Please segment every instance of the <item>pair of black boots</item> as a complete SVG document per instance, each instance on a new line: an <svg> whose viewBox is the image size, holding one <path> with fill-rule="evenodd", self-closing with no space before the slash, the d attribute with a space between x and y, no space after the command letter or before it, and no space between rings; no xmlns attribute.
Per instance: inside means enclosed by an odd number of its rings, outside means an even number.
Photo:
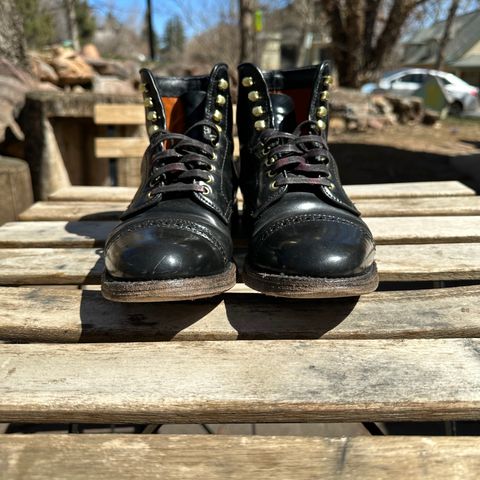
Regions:
<svg viewBox="0 0 480 480"><path fill-rule="evenodd" d="M329 87L331 82L328 64L291 70L262 72L255 65L246 63L239 66L239 83L236 121L240 143L240 174L236 172L233 161L232 106L228 80L228 66L217 63L210 75L178 78L154 77L149 70L142 70L141 75L150 144L142 161L142 183L119 224L110 235L105 246L106 269L102 284L103 295L110 300L127 302L168 301L203 298L219 294L231 288L236 283L236 268L232 258L231 222L236 210L236 190L239 183L244 199L243 222L247 229L250 241L243 273L245 284L268 295L302 298L354 296L376 290L378 279L374 258L375 248L371 233L341 186L337 167L327 145Z"/></svg>

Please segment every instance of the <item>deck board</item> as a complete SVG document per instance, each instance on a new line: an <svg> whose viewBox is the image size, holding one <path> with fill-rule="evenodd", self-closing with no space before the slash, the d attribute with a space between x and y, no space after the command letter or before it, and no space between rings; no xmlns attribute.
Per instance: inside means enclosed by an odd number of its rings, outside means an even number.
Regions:
<svg viewBox="0 0 480 480"><path fill-rule="evenodd" d="M398 480L407 478L427 480L475 480L480 469L480 439L473 437L363 437L328 438L316 437L222 436L162 435L56 435L8 435L0 439L0 464L4 465L3 472L9 480L67 478L73 480L143 480L148 477L166 480L195 480L202 478L213 480L243 480L247 478L266 480L274 478L281 480L311 480L315 478L341 479L370 478L380 480Z"/></svg>
<svg viewBox="0 0 480 480"><path fill-rule="evenodd" d="M451 243L474 242L480 242L480 216L453 216L451 217L374 217L364 219L372 232L377 244ZM110 232L118 222L112 221L29 221L7 223L0 228L0 248L25 247L81 247L102 246Z"/></svg>
<svg viewBox="0 0 480 480"><path fill-rule="evenodd" d="M42 287L0 288L0 341L21 342L108 342L273 339L379 339L402 338L457 338L480 337L480 286L408 291L376 292L359 298L300 301L264 297L260 295L228 293L220 297L194 302L155 304L133 304L115 303L104 300L99 290L78 290Z"/></svg>
<svg viewBox="0 0 480 480"><path fill-rule="evenodd" d="M427 197L415 198L361 199L355 201L356 206L362 213L363 217L404 217L427 216L473 216L480 215L480 195L479 196L445 197L435 198ZM19 215L20 220L31 221L66 220L70 221L81 220L118 220L121 214L126 210L128 203L109 200L108 202L98 201L84 201L76 203L65 201L37 202Z"/></svg>
<svg viewBox="0 0 480 480"><path fill-rule="evenodd" d="M377 245L377 262L381 281L426 281L449 280L480 280L480 243L453 243L451 244ZM99 283L104 267L101 249L75 248L2 248L0 252L0 285L94 284Z"/></svg>
<svg viewBox="0 0 480 480"><path fill-rule="evenodd" d="M393 198L469 196L475 195L474 190L457 181L439 181L437 182L414 182L356 185L344 185L345 190L352 199ZM133 197L137 188L125 187L80 186L72 186L60 189L50 195L48 200L65 201L118 201L129 202Z"/></svg>
<svg viewBox="0 0 480 480"><path fill-rule="evenodd" d="M84 423L223 423L333 421L357 421L478 419L480 412L480 339L336 340L326 341L302 340L221 342L180 342L111 344L4 344L0 350L0 421Z"/></svg>

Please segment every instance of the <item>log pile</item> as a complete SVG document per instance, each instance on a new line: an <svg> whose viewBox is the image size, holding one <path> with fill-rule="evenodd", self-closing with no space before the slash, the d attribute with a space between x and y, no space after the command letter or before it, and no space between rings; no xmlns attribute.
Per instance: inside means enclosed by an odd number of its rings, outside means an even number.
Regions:
<svg viewBox="0 0 480 480"><path fill-rule="evenodd" d="M83 47L81 53L67 47L56 46L41 52L30 52L29 56L32 74L38 81L51 84L55 88L79 92L85 90L93 91L97 93L107 93L130 94L135 93L136 74L138 70L138 65L126 62L103 59L94 45L88 44Z"/></svg>
<svg viewBox="0 0 480 480"><path fill-rule="evenodd" d="M439 118L433 118L424 108L423 100L418 97L402 97L389 94L375 93L368 95L354 89L336 88L332 93L330 127L331 131L338 133L346 131L365 131L369 129L381 130L391 125L400 124L413 125L423 123L433 125Z"/></svg>

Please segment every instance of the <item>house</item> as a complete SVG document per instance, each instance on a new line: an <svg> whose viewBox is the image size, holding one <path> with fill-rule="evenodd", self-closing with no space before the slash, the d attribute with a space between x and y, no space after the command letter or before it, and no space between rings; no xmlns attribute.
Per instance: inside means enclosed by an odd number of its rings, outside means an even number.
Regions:
<svg viewBox="0 0 480 480"><path fill-rule="evenodd" d="M480 86L480 9L463 15L458 16L454 19L451 29L450 37L445 50L445 59L444 70L451 72L473 85ZM428 28L420 30L411 36L404 44L403 65L413 67L434 68L437 55L439 42L443 35L445 26L445 20L434 24Z"/></svg>

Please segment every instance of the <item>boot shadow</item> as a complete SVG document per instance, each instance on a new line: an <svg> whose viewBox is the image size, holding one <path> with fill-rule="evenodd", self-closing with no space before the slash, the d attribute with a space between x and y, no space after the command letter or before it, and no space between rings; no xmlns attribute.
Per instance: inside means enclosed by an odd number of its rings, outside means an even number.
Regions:
<svg viewBox="0 0 480 480"><path fill-rule="evenodd" d="M99 212L98 214L86 215L76 221L68 222L65 231L93 240L92 244L97 250L98 258L86 276L85 283L95 286L82 289L80 307L81 332L78 342L118 342L183 340L268 339L316 339L322 337L348 317L358 301L358 297L320 300L297 300L283 299L253 294L229 293L203 300L176 302L152 303L119 303L104 299L100 291L101 277L104 269L103 250L105 239L118 220L102 221L94 225L90 222L108 218L109 212ZM193 328L189 327L205 318L205 327ZM244 248L239 248L240 256Z"/></svg>

